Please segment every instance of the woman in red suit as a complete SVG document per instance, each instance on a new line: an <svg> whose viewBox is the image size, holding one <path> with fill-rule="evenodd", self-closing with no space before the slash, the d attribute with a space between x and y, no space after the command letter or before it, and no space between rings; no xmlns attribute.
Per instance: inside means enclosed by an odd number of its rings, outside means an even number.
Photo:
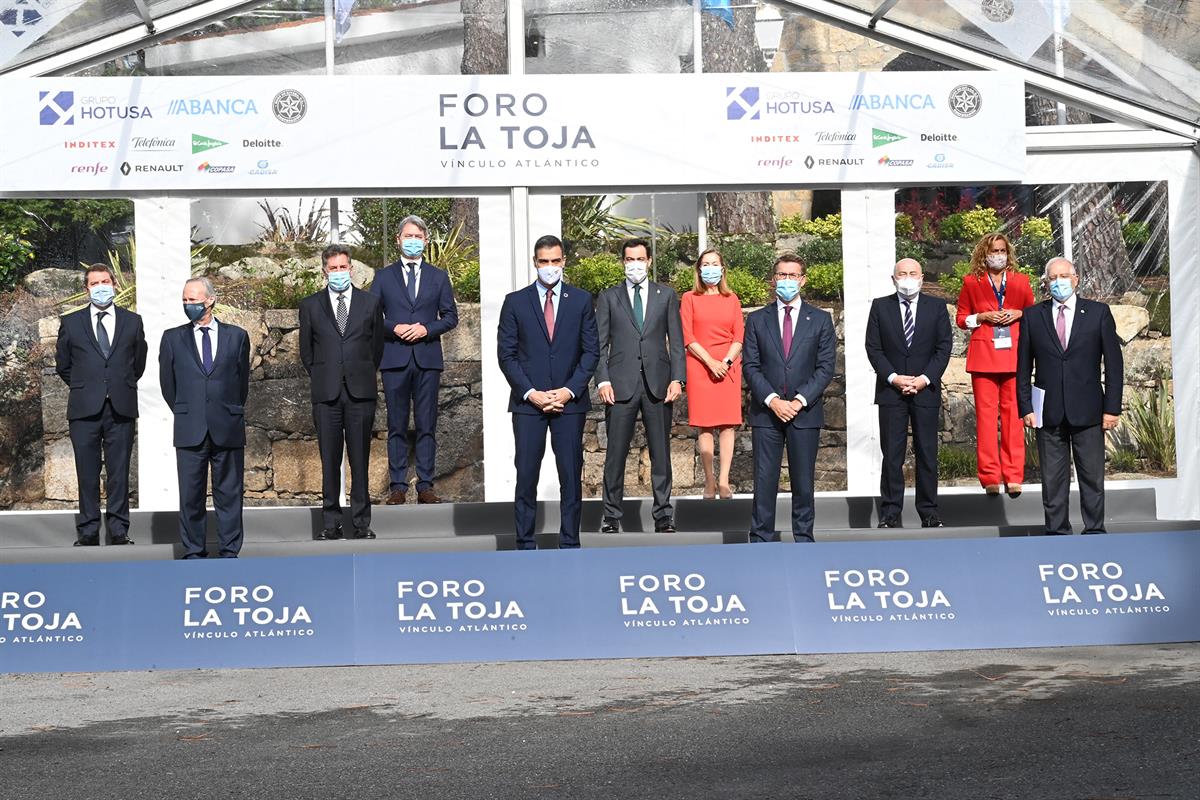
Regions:
<svg viewBox="0 0 1200 800"><path fill-rule="evenodd" d="M1004 234L994 233L983 237L973 250L969 273L965 276L957 307L957 326L971 331L968 347L966 369L971 374L977 421L977 466L979 481L989 495L999 494L1003 482L1010 497L1021 495L1024 473L1024 430L1017 411L1016 392L1017 349L1023 309L1035 303L1028 277L1018 271L1014 247ZM997 422L1001 431L997 440Z"/></svg>
<svg viewBox="0 0 1200 800"><path fill-rule="evenodd" d="M698 441L705 478L704 498L731 498L730 475L736 429L742 422L741 354L744 329L744 321L739 298L727 286L723 261L718 251L710 249L702 252L696 263L693 289L684 293L680 303L684 343L687 350L687 383L689 424L700 429ZM714 433L719 441L719 474L714 478Z"/></svg>

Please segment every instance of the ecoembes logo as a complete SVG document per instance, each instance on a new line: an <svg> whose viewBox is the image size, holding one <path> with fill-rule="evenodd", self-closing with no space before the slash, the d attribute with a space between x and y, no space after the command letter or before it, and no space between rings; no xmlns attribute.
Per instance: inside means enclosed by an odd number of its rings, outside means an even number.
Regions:
<svg viewBox="0 0 1200 800"><path fill-rule="evenodd" d="M876 148L904 140L908 137L896 133L876 128L872 128L872 147Z"/></svg>
<svg viewBox="0 0 1200 800"><path fill-rule="evenodd" d="M195 154L224 146L229 143L220 140L193 133L191 140L191 153Z"/></svg>

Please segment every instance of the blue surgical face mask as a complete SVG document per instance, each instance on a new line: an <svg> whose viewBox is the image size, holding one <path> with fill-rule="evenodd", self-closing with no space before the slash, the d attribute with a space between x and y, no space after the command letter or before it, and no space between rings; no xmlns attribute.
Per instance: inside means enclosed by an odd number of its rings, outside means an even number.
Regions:
<svg viewBox="0 0 1200 800"><path fill-rule="evenodd" d="M351 276L349 270L338 270L329 272L327 276L329 287L336 292L343 292L350 288L351 284Z"/></svg>
<svg viewBox="0 0 1200 800"><path fill-rule="evenodd" d="M403 238L401 244L402 251L405 256L412 258L420 257L425 248L425 241L415 238Z"/></svg>
<svg viewBox="0 0 1200 800"><path fill-rule="evenodd" d="M1067 277L1061 277L1050 282L1050 291L1052 296L1060 302L1065 302L1072 294L1074 290L1071 278Z"/></svg>
<svg viewBox="0 0 1200 800"><path fill-rule="evenodd" d="M98 284L90 288L89 293L91 303L100 308L107 308L113 301L115 294L113 287L108 284Z"/></svg>
<svg viewBox="0 0 1200 800"><path fill-rule="evenodd" d="M711 266L702 266L700 272L703 283L709 286L715 286L719 284L723 274L723 267L716 265Z"/></svg>
<svg viewBox="0 0 1200 800"><path fill-rule="evenodd" d="M208 307L204 302L199 303L183 303L184 312L190 321L196 322L204 316Z"/></svg>
<svg viewBox="0 0 1200 800"><path fill-rule="evenodd" d="M777 297L786 303L790 303L799 294L800 288L798 279L777 279L775 289Z"/></svg>

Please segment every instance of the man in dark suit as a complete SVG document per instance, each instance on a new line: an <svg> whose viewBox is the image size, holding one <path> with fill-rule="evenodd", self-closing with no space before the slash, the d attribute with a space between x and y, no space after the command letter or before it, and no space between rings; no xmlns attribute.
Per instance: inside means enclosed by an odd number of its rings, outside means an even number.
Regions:
<svg viewBox="0 0 1200 800"><path fill-rule="evenodd" d="M1039 426L1032 398L1032 385L1044 392L1037 440L1047 534L1072 534L1069 516L1070 474L1072 455L1079 486L1084 534L1105 533L1104 484L1105 432L1117 426L1122 406L1123 380L1123 357L1111 310L1104 303L1083 299L1076 294L1079 279L1072 263L1064 258L1054 258L1047 264L1044 277L1053 298L1025 309L1018 349L1017 387L1019 412L1028 428Z"/></svg>
<svg viewBox="0 0 1200 800"><path fill-rule="evenodd" d="M428 236L428 226L419 216L411 215L401 220L397 241L403 257L377 273L370 290L382 303L386 342L381 366L388 421L388 452L390 488L387 504L400 504L406 502L408 457L407 436L410 404L415 428L415 462L417 477L417 502L422 503L441 503L433 489L440 376L444 368L441 337L458 325L457 309L448 274L422 259Z"/></svg>
<svg viewBox="0 0 1200 800"><path fill-rule="evenodd" d="M549 234L538 239L534 247L534 262L538 276L533 285L506 295L500 314L497 351L499 364L512 390L509 402L515 437L516 482L514 516L518 549L535 549L534 530L537 486L548 430L560 480L560 548L578 548L582 499L583 426L590 404L588 385L597 366L599 350L596 320L590 293L562 283L564 260L562 241Z"/></svg>
<svg viewBox="0 0 1200 800"><path fill-rule="evenodd" d="M743 372L751 394L748 412L754 456L754 500L750 537L752 541L780 541L775 525L775 511L783 454L787 451L792 499L792 532L796 542L813 542L815 464L823 418L823 393L835 373L836 339L831 315L801 300L800 291L806 280L804 262L789 252L778 257L774 266L773 283L777 300L750 314L746 320L743 355Z"/></svg>
<svg viewBox="0 0 1200 800"><path fill-rule="evenodd" d="M341 478L343 448L348 456L351 476L351 515L355 539L373 539L369 485L370 440L376 412L376 373L384 347L384 327L381 304L376 296L353 288L350 277L350 249L341 244L331 244L322 252L323 268L329 286L302 300L299 309L301 361L311 380L311 397L322 465L323 527L318 540L342 539Z"/></svg>
<svg viewBox="0 0 1200 800"><path fill-rule="evenodd" d="M604 470L604 513L601 532L618 533L622 514L626 461L637 417L641 413L650 455L652 488L654 497L653 517L656 532L675 532L670 498L672 485L669 438L674 402L681 395L686 371L678 296L672 288L646 279L651 261L647 242L638 238L624 241L621 251L627 280L600 293L595 311L601 352L596 374L598 394L606 406L607 447Z"/></svg>
<svg viewBox="0 0 1200 800"><path fill-rule="evenodd" d="M208 278L192 278L183 285L183 308L190 322L164 332L159 353L160 382L163 398L173 411L180 503L180 534L185 559L206 557L206 490L211 467L213 504L217 519L221 557L237 558L243 539L242 513L245 434L244 406L249 393L249 337L244 329L215 319L216 294Z"/></svg>
<svg viewBox="0 0 1200 800"><path fill-rule="evenodd" d="M145 369L147 350L141 316L114 305L115 290L112 270L105 264L94 264L85 271L85 286L89 295L89 306L61 318L56 347L56 372L69 387L67 415L77 475L80 512L76 519L76 546L98 545L100 522L100 476L102 455L106 473L105 487L106 497L105 525L112 545L133 544L129 536L129 468L138 412L137 383Z"/></svg>
<svg viewBox="0 0 1200 800"><path fill-rule="evenodd" d="M900 528L904 496L903 464L908 444L908 432L910 424L916 464L916 509L924 528L942 527L938 506L938 432L941 407L941 380L952 350L952 336L946 302L921 293L924 271L915 259L903 259L896 263L892 279L897 291L873 301L868 318L865 344L868 358L877 375L875 401L878 407L882 465L880 485L879 528Z"/></svg>

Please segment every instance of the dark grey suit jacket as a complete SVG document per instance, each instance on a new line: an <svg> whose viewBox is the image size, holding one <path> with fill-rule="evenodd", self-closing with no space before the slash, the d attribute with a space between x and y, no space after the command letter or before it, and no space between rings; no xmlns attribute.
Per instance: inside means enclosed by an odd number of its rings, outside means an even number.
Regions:
<svg viewBox="0 0 1200 800"><path fill-rule="evenodd" d="M684 382L686 378L686 365L678 296L672 287L646 280L643 286L644 323L641 332L636 326L626 280L600 293L597 303L596 316L600 345L600 359L595 375L597 385L607 381L612 383L616 401L625 401L631 398L644 372L650 392L658 400L664 399L670 381Z"/></svg>

